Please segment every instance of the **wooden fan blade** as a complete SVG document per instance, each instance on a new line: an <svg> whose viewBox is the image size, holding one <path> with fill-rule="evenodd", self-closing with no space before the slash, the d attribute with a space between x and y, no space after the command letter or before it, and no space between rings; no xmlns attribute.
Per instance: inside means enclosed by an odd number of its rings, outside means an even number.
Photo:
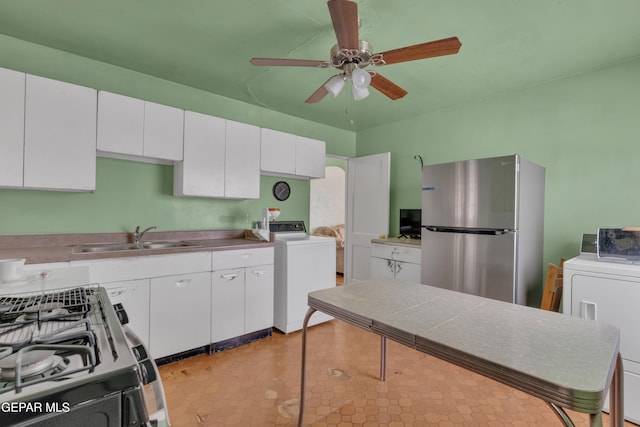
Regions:
<svg viewBox="0 0 640 427"><path fill-rule="evenodd" d="M371 79L370 85L392 100L396 100L401 98L405 96L408 92L405 90L381 75L376 73Z"/></svg>
<svg viewBox="0 0 640 427"><path fill-rule="evenodd" d="M316 103L322 100L329 92L325 87L325 85L333 76L326 81L310 96L305 100L305 103Z"/></svg>
<svg viewBox="0 0 640 427"><path fill-rule="evenodd" d="M438 40L391 50L380 53L386 65L391 64L423 59L454 54L458 53L461 43L457 37L449 38Z"/></svg>
<svg viewBox="0 0 640 427"><path fill-rule="evenodd" d="M252 58L250 61L251 64L258 66L287 66L310 67L314 67L325 68L329 66L328 61L313 60L297 59L275 58Z"/></svg>
<svg viewBox="0 0 640 427"><path fill-rule="evenodd" d="M358 30L358 14L357 3L347 0L329 0L327 3L337 40L339 49L358 49L359 45Z"/></svg>

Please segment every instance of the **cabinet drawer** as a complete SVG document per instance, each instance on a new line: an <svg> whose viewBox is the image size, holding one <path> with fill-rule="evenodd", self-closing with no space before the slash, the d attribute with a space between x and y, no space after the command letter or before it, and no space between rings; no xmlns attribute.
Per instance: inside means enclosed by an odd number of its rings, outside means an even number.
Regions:
<svg viewBox="0 0 640 427"><path fill-rule="evenodd" d="M417 247L415 248L402 245L396 245L372 243L371 250L371 256L381 258L397 260L417 264L421 264L421 248Z"/></svg>
<svg viewBox="0 0 640 427"><path fill-rule="evenodd" d="M212 263L214 271L222 269L246 267L250 266L272 264L274 263L274 250L272 246L268 248L263 248L225 251L217 251L212 253Z"/></svg>
<svg viewBox="0 0 640 427"><path fill-rule="evenodd" d="M195 252L193 253L144 256L91 260L71 261L71 266L85 265L89 267L91 281L102 283L157 277L198 272L211 271L211 252Z"/></svg>

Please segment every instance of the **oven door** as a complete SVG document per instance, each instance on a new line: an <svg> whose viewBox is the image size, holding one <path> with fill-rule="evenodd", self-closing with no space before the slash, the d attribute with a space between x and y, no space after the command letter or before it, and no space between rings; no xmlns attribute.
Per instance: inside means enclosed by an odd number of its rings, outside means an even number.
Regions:
<svg viewBox="0 0 640 427"><path fill-rule="evenodd" d="M170 425L164 391L160 375L155 362L140 339L130 327L123 325L124 332L130 347L136 358L140 369L140 375L142 384L141 389L145 405L149 420L149 425L155 427L169 427Z"/></svg>
<svg viewBox="0 0 640 427"><path fill-rule="evenodd" d="M169 427L170 425L165 395L160 375L156 364L153 358L149 353L139 336L127 325L128 321L128 317L122 305L123 304L115 304L114 308L122 326L128 346L131 350L138 362L140 376L142 397L144 406L148 419L148 425L152 427ZM135 420L129 420L130 417L136 418L135 409L138 406L134 395L125 397L124 408L124 422L135 422Z"/></svg>

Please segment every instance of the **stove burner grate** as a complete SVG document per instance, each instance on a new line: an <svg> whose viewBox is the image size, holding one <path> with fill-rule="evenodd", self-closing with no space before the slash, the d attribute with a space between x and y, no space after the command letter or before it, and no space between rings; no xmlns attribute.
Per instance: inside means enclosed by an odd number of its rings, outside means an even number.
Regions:
<svg viewBox="0 0 640 427"><path fill-rule="evenodd" d="M5 381L0 387L0 394L13 390L19 394L24 386L61 378L82 371L93 372L98 363L100 355L89 314L93 312L93 304L88 297L91 290L83 288L76 288L52 293L24 294L20 296L0 296L0 382ZM74 359L73 368L68 366L69 359Z"/></svg>

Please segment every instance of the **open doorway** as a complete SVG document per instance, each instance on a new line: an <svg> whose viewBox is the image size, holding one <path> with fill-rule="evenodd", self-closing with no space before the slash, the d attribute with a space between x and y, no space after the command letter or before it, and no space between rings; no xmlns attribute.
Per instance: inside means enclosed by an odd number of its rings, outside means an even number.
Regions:
<svg viewBox="0 0 640 427"><path fill-rule="evenodd" d="M325 178L310 180L310 212L309 229L311 234L332 237L336 238L336 283L341 285L344 281L345 220L346 216L345 202L346 198L346 181L347 159L327 157L325 163Z"/></svg>

